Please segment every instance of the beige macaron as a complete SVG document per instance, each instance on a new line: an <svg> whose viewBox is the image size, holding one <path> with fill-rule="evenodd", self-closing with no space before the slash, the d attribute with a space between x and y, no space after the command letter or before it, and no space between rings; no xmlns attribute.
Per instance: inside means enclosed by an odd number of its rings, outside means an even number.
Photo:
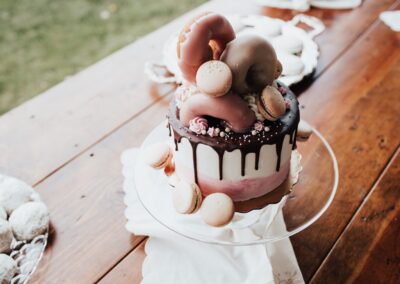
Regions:
<svg viewBox="0 0 400 284"><path fill-rule="evenodd" d="M285 101L281 93L275 88L271 86L266 86L260 95L257 101L257 106L260 113L264 118L270 121L275 121L285 114L286 110L286 106Z"/></svg>
<svg viewBox="0 0 400 284"><path fill-rule="evenodd" d="M145 148L143 155L143 159L145 163L152 167L156 169L160 169L164 168L171 162L172 156L172 151L168 143L156 143Z"/></svg>
<svg viewBox="0 0 400 284"><path fill-rule="evenodd" d="M232 83L232 73L228 65L221 61L217 60L212 60L206 62L199 67L196 74L196 81L198 89L208 95L215 97L223 96L230 90Z"/></svg>
<svg viewBox="0 0 400 284"><path fill-rule="evenodd" d="M199 209L202 202L202 196L199 187L194 183L190 183L183 180L180 180L172 191L172 199L173 205L175 209L178 213L185 214L191 214L195 212Z"/></svg>
<svg viewBox="0 0 400 284"><path fill-rule="evenodd" d="M234 204L231 198L227 195L223 193L214 193L207 196L203 201L200 211L202 218L204 222L211 226L218 227L223 226L227 224L232 220L234 213Z"/></svg>
<svg viewBox="0 0 400 284"><path fill-rule="evenodd" d="M168 177L168 183L170 186L175 188L180 181L180 177L178 176L176 172L175 172L169 176Z"/></svg>
<svg viewBox="0 0 400 284"><path fill-rule="evenodd" d="M297 131L296 141L304 141L308 140L311 135L313 131L312 127L306 122L304 120L300 120Z"/></svg>

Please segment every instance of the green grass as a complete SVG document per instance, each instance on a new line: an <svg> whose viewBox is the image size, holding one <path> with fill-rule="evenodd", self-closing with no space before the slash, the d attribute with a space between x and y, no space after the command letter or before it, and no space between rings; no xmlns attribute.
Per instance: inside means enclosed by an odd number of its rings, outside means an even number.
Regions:
<svg viewBox="0 0 400 284"><path fill-rule="evenodd" d="M136 0L118 1L70 0L66 1L56 0L0 0L0 114L5 112L63 80L67 76L72 75L147 33L168 22L179 15L206 1L204 0Z"/></svg>

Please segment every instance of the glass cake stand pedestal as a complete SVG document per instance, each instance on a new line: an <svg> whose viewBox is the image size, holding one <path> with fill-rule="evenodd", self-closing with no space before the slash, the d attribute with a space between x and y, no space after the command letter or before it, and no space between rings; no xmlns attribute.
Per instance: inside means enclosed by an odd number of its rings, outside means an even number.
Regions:
<svg viewBox="0 0 400 284"><path fill-rule="evenodd" d="M299 175L299 180L290 193L283 198L281 202L269 205L262 209L251 211L247 213L236 213L231 223L223 227L217 228L211 227L203 222L199 213L187 215L178 214L172 206L171 192L173 188L169 186L163 171L157 171L143 163L140 154L135 169L135 176L137 195L144 208L156 221L171 231L186 238L205 243L232 246L245 246L265 244L275 242L289 237L304 230L318 220L328 208L334 198L338 185L339 178L337 161L331 147L319 131L313 128L313 134L306 142L297 142L297 151L302 157L300 162L302 169ZM144 141L141 149L154 143L168 140L168 128L163 124L155 128Z"/></svg>

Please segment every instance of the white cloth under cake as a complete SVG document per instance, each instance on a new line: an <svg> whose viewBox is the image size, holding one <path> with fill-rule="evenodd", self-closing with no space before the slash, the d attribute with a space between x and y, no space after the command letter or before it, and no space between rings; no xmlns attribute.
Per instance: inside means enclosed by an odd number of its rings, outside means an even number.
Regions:
<svg viewBox="0 0 400 284"><path fill-rule="evenodd" d="M127 230L137 235L146 235L150 237L146 243L145 250L147 255L142 268L143 283L172 283L176 284L183 283L255 283L304 283L290 240L286 239L265 245L245 246L227 246L208 244L186 238L175 233L163 226L150 216L137 197L134 176L135 161L139 150L135 148L124 152L121 159L123 165L124 185L125 196L124 201L127 206L125 214L128 221L126 226ZM280 230L285 226L281 210L274 218L278 218L270 230ZM246 231L240 230L241 238L247 233L251 239L252 230ZM170 206L170 202L165 202L165 206Z"/></svg>
<svg viewBox="0 0 400 284"><path fill-rule="evenodd" d="M362 2L362 0L254 0L260 5L278 8L286 9L290 9L302 11L307 11L311 6L320 8L331 9L348 9L358 7Z"/></svg>

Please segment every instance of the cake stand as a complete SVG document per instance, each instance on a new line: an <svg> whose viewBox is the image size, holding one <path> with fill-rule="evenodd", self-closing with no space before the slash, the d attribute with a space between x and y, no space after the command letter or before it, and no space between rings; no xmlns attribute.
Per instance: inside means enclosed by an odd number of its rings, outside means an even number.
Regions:
<svg viewBox="0 0 400 284"><path fill-rule="evenodd" d="M266 244L287 238L302 231L318 220L331 204L337 190L339 177L337 161L331 147L320 132L313 128L313 134L306 142L297 142L297 151L301 156L301 165L302 169L299 175L299 180L290 193L277 204L271 204L262 209L251 211L247 213L236 213L231 223L223 227L215 228L203 223L199 212L188 215L183 215L176 212L172 205L171 191L174 189L168 185L167 178L162 171L154 170L143 162L140 152L135 169L136 186L138 198L148 213L158 222L171 231L190 239L201 242L212 244L236 246L244 246ZM164 123L153 130L142 144L142 149L151 144L168 140L168 130Z"/></svg>

